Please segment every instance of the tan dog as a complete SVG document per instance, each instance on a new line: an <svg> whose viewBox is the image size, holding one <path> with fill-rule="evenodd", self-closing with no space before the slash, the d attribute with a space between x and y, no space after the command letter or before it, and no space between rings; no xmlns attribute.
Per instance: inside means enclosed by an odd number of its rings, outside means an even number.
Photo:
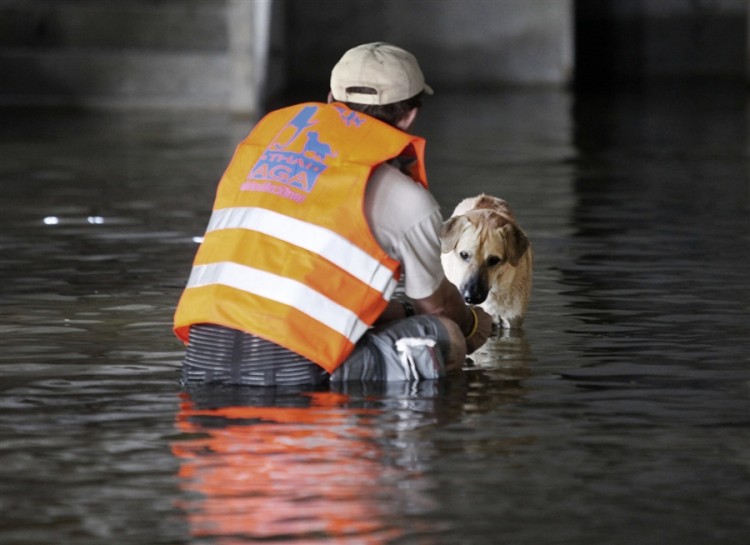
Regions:
<svg viewBox="0 0 750 545"><path fill-rule="evenodd" d="M527 309L532 283L533 254L531 245L525 233L516 223L511 209L507 202L498 198L482 194L476 197L468 198L457 205L451 217L442 225L441 236L442 263L447 279L456 285L467 302L481 306L499 326L510 329L521 327Z"/></svg>

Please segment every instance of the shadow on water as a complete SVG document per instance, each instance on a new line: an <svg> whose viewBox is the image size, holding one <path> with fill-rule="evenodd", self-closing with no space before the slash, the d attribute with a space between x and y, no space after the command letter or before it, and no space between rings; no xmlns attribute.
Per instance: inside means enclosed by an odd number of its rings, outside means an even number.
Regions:
<svg viewBox="0 0 750 545"><path fill-rule="evenodd" d="M266 540L281 543L572 544L744 544L750 531L750 359L750 198L746 91L729 86L655 86L622 95L590 97L543 89L431 97L416 128L428 138L428 167L434 193L447 212L463 197L485 191L509 200L535 248L533 296L523 331L501 332L471 358L462 372L446 382L309 392L215 389L182 392L177 379L183 349L170 333L171 315L208 216L217 180L249 122L214 113L127 113L38 110L1 112L0 313L0 541L11 543L246 543Z"/></svg>

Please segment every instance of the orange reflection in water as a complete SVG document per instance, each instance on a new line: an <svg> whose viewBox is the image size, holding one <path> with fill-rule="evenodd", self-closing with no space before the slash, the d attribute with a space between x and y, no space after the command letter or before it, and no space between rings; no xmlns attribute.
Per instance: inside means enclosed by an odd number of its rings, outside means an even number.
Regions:
<svg viewBox="0 0 750 545"><path fill-rule="evenodd" d="M348 396L331 392L315 392L291 397L297 406L266 406L249 404L215 405L203 409L190 394L183 394L175 425L187 436L173 443L172 451L181 461L179 473L183 490L192 493L183 503L193 537L214 537L212 542L224 544L238 543L248 539L272 539L276 543L314 543L380 544L401 534L401 529L391 523L383 500L396 492L392 483L398 480L393 469L383 466L372 419L379 410L345 408Z"/></svg>

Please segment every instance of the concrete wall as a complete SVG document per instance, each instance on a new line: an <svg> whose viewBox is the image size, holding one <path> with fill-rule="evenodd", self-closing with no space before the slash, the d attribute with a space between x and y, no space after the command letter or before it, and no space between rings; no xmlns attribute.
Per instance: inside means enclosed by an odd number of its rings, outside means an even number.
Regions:
<svg viewBox="0 0 750 545"><path fill-rule="evenodd" d="M0 104L57 104L83 106L188 107L248 109L255 103L258 84L262 84L264 50L271 5L270 0L117 0L0 0Z"/></svg>
<svg viewBox="0 0 750 545"><path fill-rule="evenodd" d="M0 0L0 104L55 104L106 106L226 108L250 112L261 98L285 84L301 86L326 84L330 68L345 49L360 42L379 40L393 41L414 50L423 60L426 70L435 86L472 87L503 83L564 85L569 79L573 67L571 0L409 0L205 0Z"/></svg>
<svg viewBox="0 0 750 545"><path fill-rule="evenodd" d="M331 67L345 50L357 44L375 41L388 41L410 50L417 56L428 79L434 88L477 88L504 85L567 85L573 73L573 19L572 0L355 0L286 0L286 22L290 80L301 85L326 83Z"/></svg>
<svg viewBox="0 0 750 545"><path fill-rule="evenodd" d="M330 69L344 50L358 43L378 40L391 41L415 52L431 84L438 90L489 88L504 85L567 86L576 73L596 84L601 80L670 76L748 77L748 0L0 0L0 105L41 104L162 108L167 107L216 108L247 112L255 110L261 101L286 86L309 99L325 97Z"/></svg>
<svg viewBox="0 0 750 545"><path fill-rule="evenodd" d="M222 90L214 82L227 76L227 63L223 52L226 48L224 13L201 1L152 3L143 1L115 2L34 0L30 2L5 0L0 3L0 60L4 76L0 84L0 96L4 102L80 104L84 105L137 104L160 106L172 103L179 105L216 102ZM189 78L188 68L205 76L200 78Z"/></svg>

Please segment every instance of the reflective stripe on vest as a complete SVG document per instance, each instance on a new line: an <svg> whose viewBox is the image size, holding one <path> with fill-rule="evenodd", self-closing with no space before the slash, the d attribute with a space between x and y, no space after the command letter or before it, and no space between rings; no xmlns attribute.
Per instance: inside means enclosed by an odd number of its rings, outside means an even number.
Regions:
<svg viewBox="0 0 750 545"><path fill-rule="evenodd" d="M361 321L356 314L314 290L299 282L278 275L230 262L223 262L205 265L199 265L193 268L186 288L196 288L214 284L219 284L259 296L294 307L342 335L353 343L368 329L368 325Z"/></svg>
<svg viewBox="0 0 750 545"><path fill-rule="evenodd" d="M251 207L239 207L213 211L206 233L226 229L245 229L259 232L271 236L320 255L374 289L382 293L384 299L389 300L396 286L392 271L365 252L338 234L328 229L315 225L266 209Z"/></svg>

